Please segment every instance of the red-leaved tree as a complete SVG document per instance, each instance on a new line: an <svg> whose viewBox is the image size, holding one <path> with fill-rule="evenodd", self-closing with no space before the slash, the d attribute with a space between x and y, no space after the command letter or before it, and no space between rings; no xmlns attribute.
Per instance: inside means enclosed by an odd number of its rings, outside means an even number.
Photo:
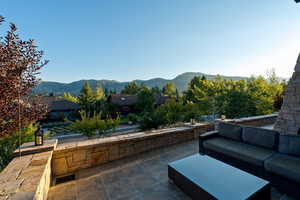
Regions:
<svg viewBox="0 0 300 200"><path fill-rule="evenodd" d="M28 96L31 92L31 89L37 85L39 81L38 75L40 69L48 63L48 61L42 61L43 53L44 52L37 50L33 40L24 41L20 39L17 33L16 34L17 28L12 22L10 28L4 36L5 37L0 37L0 137L8 136L15 132L20 125L24 127L33 122L42 118L46 114L47 110L46 105L42 104L39 98L28 98ZM0 26L4 22L4 18L0 15ZM21 120L19 120L20 116Z"/></svg>

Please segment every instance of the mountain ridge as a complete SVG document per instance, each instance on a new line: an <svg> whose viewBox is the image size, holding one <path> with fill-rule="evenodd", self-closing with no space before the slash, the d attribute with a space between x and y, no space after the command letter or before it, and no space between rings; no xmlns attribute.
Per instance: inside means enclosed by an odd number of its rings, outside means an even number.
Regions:
<svg viewBox="0 0 300 200"><path fill-rule="evenodd" d="M78 95L83 85L84 81L88 81L92 89L94 89L97 87L101 87L108 90L119 92L129 83L129 81L121 82L121 81L102 79L98 80L94 79L88 79L86 80L80 80L69 83L64 83L52 81L43 81L37 85L33 90L33 94L48 94L52 93L56 95L62 95L64 92L68 92L74 95ZM146 80L142 80L138 79L132 81L135 81L139 84L143 83L149 87L153 87L157 86L161 88L168 82L173 82L178 90L182 91L186 89L191 79L196 76L205 76L209 80L214 79L217 75L206 74L199 72L186 72L179 75L172 79L168 79L157 77L158 78L153 78ZM237 76L227 76L219 75L223 78L227 79L238 80L247 79L247 77Z"/></svg>

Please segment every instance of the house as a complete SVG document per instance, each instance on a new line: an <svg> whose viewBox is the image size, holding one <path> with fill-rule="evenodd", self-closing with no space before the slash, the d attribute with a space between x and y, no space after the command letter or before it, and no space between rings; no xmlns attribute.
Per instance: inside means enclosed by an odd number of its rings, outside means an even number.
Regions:
<svg viewBox="0 0 300 200"><path fill-rule="evenodd" d="M73 115L75 111L76 111L80 109L80 105L76 103L71 102L59 97L53 96L46 96L42 97L41 101L48 106L48 112L46 118L47 121L60 121L65 119L63 118L67 118L72 119L75 117Z"/></svg>
<svg viewBox="0 0 300 200"><path fill-rule="evenodd" d="M136 110L136 105L138 98L138 96L137 95L119 94L112 94L108 96L107 100L108 102L118 106L119 108L119 112L123 114L126 114L138 112L137 108ZM163 104L171 97L165 96L157 96L155 102L155 106L158 106Z"/></svg>

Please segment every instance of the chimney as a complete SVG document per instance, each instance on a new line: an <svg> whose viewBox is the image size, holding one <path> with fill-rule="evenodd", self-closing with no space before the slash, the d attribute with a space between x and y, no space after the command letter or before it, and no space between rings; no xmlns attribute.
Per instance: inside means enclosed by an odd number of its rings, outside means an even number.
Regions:
<svg viewBox="0 0 300 200"><path fill-rule="evenodd" d="M287 134L287 133L294 134L299 134L300 132L300 53L297 61L294 72L285 90L285 94L282 107L279 113L279 115L275 125L274 129L277 130L282 133Z"/></svg>

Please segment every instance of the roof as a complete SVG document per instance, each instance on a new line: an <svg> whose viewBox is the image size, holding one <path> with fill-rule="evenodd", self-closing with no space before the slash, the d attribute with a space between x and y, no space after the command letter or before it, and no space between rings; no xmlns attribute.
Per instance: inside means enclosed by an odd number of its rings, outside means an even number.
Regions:
<svg viewBox="0 0 300 200"><path fill-rule="evenodd" d="M42 96L41 98L41 102L47 105L50 112L61 111L69 111L76 110L80 109L80 105L76 103L68 101L62 98L54 96ZM34 101L34 97L30 99L30 101Z"/></svg>
<svg viewBox="0 0 300 200"><path fill-rule="evenodd" d="M138 97L137 95L118 94L112 94L108 97L108 101L115 104L123 106L130 106L136 104ZM167 96L159 96L157 97L156 98L156 104L159 105L163 104L170 98Z"/></svg>
<svg viewBox="0 0 300 200"><path fill-rule="evenodd" d="M108 97L108 101L115 104L125 106L134 105L137 101L137 95L133 95L119 94L112 94Z"/></svg>
<svg viewBox="0 0 300 200"><path fill-rule="evenodd" d="M76 110L80 109L80 105L76 103L72 102L62 99L60 100L53 101L51 105L49 106L49 110L52 111L65 111Z"/></svg>

